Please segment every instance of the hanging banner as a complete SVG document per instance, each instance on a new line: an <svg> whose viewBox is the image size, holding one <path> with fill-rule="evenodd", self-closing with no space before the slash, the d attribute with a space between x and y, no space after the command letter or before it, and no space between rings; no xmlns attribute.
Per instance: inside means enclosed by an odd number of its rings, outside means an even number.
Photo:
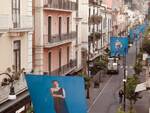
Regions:
<svg viewBox="0 0 150 113"><path fill-rule="evenodd" d="M126 37L111 37L110 40L110 44L111 48L110 46L111 50L111 56L114 57L125 56L128 52L128 38Z"/></svg>
<svg viewBox="0 0 150 113"><path fill-rule="evenodd" d="M26 79L28 87L29 92L31 97L32 103L33 103L34 113L87 113L87 107L85 93L84 83L84 79L81 77L66 77L54 76L50 76L42 75L44 76L36 75L26 75Z"/></svg>

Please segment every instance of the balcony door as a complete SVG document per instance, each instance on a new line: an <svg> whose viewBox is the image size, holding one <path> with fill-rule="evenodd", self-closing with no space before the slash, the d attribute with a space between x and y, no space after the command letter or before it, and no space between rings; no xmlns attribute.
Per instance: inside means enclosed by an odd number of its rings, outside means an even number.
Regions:
<svg viewBox="0 0 150 113"><path fill-rule="evenodd" d="M20 0L12 0L12 15L13 27L16 28L20 27Z"/></svg>
<svg viewBox="0 0 150 113"><path fill-rule="evenodd" d="M51 30L52 22L52 17L50 15L48 18L48 42L52 41L51 40L51 35L52 31L51 33L52 28Z"/></svg>
<svg viewBox="0 0 150 113"><path fill-rule="evenodd" d="M69 28L70 19L71 18L67 17L67 35L69 35L70 27Z"/></svg>
<svg viewBox="0 0 150 113"><path fill-rule="evenodd" d="M48 66L49 71L49 75L51 75L51 52L49 52L48 55L48 65L49 67Z"/></svg>
<svg viewBox="0 0 150 113"><path fill-rule="evenodd" d="M59 52L59 72L61 72L61 59L62 51L60 47Z"/></svg>
<svg viewBox="0 0 150 113"><path fill-rule="evenodd" d="M13 49L14 57L14 64L16 72L20 70L21 68L21 41L19 40L14 41L14 42L13 46L14 45Z"/></svg>
<svg viewBox="0 0 150 113"><path fill-rule="evenodd" d="M59 37L61 41L62 28L62 17L59 17L59 24L58 28L59 32Z"/></svg>
<svg viewBox="0 0 150 113"><path fill-rule="evenodd" d="M68 45L67 50L67 65L69 68L70 58L70 47Z"/></svg>

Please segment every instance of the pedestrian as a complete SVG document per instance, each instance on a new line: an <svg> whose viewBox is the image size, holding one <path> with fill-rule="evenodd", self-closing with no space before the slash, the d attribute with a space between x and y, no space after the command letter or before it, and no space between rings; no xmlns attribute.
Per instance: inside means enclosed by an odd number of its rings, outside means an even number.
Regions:
<svg viewBox="0 0 150 113"><path fill-rule="evenodd" d="M119 91L119 103L122 103L122 101L124 93L122 89Z"/></svg>

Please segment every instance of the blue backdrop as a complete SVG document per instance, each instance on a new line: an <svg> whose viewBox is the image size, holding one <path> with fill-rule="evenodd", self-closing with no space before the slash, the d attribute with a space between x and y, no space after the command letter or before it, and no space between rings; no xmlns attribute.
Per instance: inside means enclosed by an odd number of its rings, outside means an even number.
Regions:
<svg viewBox="0 0 150 113"><path fill-rule="evenodd" d="M86 102L84 85L84 81L82 77L67 77L49 76L45 76L47 75L42 76L38 75L39 76L33 75L27 75L26 78L27 83L29 91L32 101L35 113L56 113L54 107L54 100L51 94L50 89L52 86L52 81L56 80L59 82L60 86L60 87L64 88L66 93L66 97L65 99L69 113L87 113L87 106Z"/></svg>
<svg viewBox="0 0 150 113"><path fill-rule="evenodd" d="M115 56L123 56L127 54L128 52L128 38L126 37L111 37L110 40L111 55L112 57Z"/></svg>

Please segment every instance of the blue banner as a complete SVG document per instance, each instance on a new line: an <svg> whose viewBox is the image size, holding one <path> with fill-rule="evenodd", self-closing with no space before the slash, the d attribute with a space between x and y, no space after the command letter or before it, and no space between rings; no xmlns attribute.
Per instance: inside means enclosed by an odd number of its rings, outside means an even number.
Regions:
<svg viewBox="0 0 150 113"><path fill-rule="evenodd" d="M34 113L87 113L87 105L85 96L84 79L81 77L66 77L50 76L42 75L44 76L36 75L27 75L26 78L27 83L29 91L33 105L34 109Z"/></svg>
<svg viewBox="0 0 150 113"><path fill-rule="evenodd" d="M114 57L121 56L125 56L128 52L128 38L126 37L111 37L110 40L110 44L111 48L110 46L111 50L111 56L113 57L116 56Z"/></svg>
<svg viewBox="0 0 150 113"><path fill-rule="evenodd" d="M143 34L145 31L146 27L146 23L142 23L144 24L139 25L134 28L135 29L131 31L133 31L132 35L131 33L129 34L133 36L133 40L138 40L140 37L141 32Z"/></svg>

